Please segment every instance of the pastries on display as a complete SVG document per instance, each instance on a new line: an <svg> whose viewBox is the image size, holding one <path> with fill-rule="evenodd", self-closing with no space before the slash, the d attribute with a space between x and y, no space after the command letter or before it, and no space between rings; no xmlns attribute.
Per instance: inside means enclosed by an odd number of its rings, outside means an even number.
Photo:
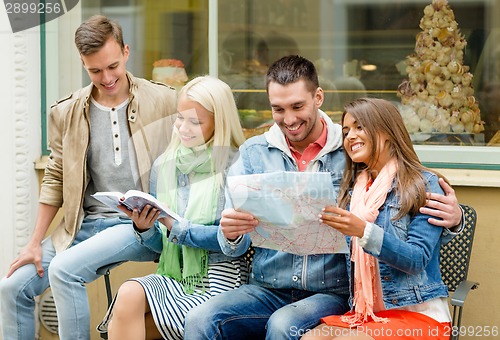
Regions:
<svg viewBox="0 0 500 340"><path fill-rule="evenodd" d="M153 64L152 79L159 82L169 85L179 90L185 83L188 79L184 66L183 61L176 59L161 59L154 62Z"/></svg>
<svg viewBox="0 0 500 340"><path fill-rule="evenodd" d="M434 132L447 133L481 133L484 129L484 123L481 119L479 107L474 95L474 90L472 85L473 75L469 71L469 67L463 64L464 50L467 43L460 30L447 0L433 0L431 4L425 7L424 14L419 25L422 30L416 37L415 52L406 58L406 71L408 78L401 83L398 89L398 94L403 105L401 109L406 126L410 133L430 133Z"/></svg>

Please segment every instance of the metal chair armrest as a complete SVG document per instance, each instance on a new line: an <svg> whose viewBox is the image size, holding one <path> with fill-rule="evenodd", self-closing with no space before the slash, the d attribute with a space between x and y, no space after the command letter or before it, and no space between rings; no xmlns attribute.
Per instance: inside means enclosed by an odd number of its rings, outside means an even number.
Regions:
<svg viewBox="0 0 500 340"><path fill-rule="evenodd" d="M463 307L464 304L469 291L478 288L479 284L478 282L468 281L470 280L468 280L461 281L456 290L453 294L451 298L451 305L454 306L458 306Z"/></svg>

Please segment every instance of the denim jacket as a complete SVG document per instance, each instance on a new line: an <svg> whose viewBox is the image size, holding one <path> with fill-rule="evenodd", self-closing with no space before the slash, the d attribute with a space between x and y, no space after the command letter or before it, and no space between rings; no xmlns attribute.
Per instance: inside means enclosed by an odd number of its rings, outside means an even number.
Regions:
<svg viewBox="0 0 500 340"><path fill-rule="evenodd" d="M177 184L178 196L178 207L177 212L182 218L178 221L174 221L172 228L169 233L169 241L180 245L184 245L196 248L202 248L209 251L209 264L217 263L223 261L234 260L234 258L223 254L217 238L217 232L219 228L220 215L224 206L224 193L222 189L219 195L217 204L216 219L213 225L205 225L192 223L190 220L183 218L188 201L189 195L189 176L178 172ZM154 227L142 233L137 233L140 242L157 252L161 253L162 246L161 239L161 232L157 221ZM157 184L159 168L161 163L162 158L161 156L154 162L150 176L150 193L156 197Z"/></svg>
<svg viewBox="0 0 500 340"><path fill-rule="evenodd" d="M448 296L447 286L442 282L439 263L441 240L444 236L442 227L434 226L427 221L430 216L419 213L413 217L407 215L397 220L390 220L400 211L400 205L395 192L395 184L394 182L385 202L379 210L379 214L375 222L372 226L372 231L364 248L365 252L374 256L379 260L380 279L383 292L383 298L386 309L394 308L421 303L435 298ZM442 194L443 192L438 182L438 178L435 174L428 172L422 172L427 183L427 191Z"/></svg>
<svg viewBox="0 0 500 340"><path fill-rule="evenodd" d="M252 263L252 270L250 278L250 283L269 288L286 289L296 289L317 292L348 294L348 279L346 269L346 254L326 254L301 256L269 249L256 247ZM237 175L263 173L278 171L298 171L297 165L289 150L284 136L276 124L267 133L249 139L240 148L239 156L230 168L228 176ZM307 171L317 171L330 172L334 186L338 192L339 184L342 176L345 160L341 147L341 127L335 124L323 113L319 112L327 124L328 132L327 143L325 147L308 166ZM249 235L245 234L241 240L235 243L227 240L219 230L219 242L225 254L232 256L238 256L243 254L249 246L251 241ZM227 198L226 207L231 208L231 202Z"/></svg>

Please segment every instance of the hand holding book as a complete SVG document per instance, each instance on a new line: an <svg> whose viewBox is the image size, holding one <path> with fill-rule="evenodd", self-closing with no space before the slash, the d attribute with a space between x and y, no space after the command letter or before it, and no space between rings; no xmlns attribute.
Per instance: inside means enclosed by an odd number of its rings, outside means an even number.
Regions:
<svg viewBox="0 0 500 340"><path fill-rule="evenodd" d="M148 204L146 204L140 212L136 207L132 211L123 204L118 206L119 211L120 210L133 220L134 227L137 231L141 233L151 228L159 217L161 210L158 209ZM173 221L173 218L163 217L161 219L163 224L167 223L167 227L170 231ZM120 200L124 200L124 196Z"/></svg>
<svg viewBox="0 0 500 340"><path fill-rule="evenodd" d="M149 229L156 219L158 219L167 226L172 224L174 220L179 220L181 217L171 210L153 196L147 193L136 190L129 190L124 194L120 192L98 192L91 196L110 207L116 210L124 213L132 219L133 219L139 230L144 230Z"/></svg>

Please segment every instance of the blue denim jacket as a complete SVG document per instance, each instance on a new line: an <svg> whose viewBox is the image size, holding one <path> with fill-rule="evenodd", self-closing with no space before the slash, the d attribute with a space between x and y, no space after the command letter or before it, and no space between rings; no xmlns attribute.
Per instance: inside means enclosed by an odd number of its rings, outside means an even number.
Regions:
<svg viewBox="0 0 500 340"><path fill-rule="evenodd" d="M250 279L250 283L270 288L308 290L306 291L345 294L349 292L346 268L346 254L334 254L301 256L263 248L255 248ZM267 134L250 138L240 148L239 157L230 168L228 176L237 175L263 173L278 171L298 171L298 167L290 152L283 135L275 124ZM345 160L341 147L341 135L340 126L334 125L328 117L321 113L327 124L328 130L327 144L324 149L310 165L307 171L317 171L330 172L334 186L338 192L339 184L342 176ZM219 230L219 242L225 254L235 256L243 254L250 245L250 238L247 233L237 244L229 242ZM226 202L226 207L232 207L229 198Z"/></svg>
<svg viewBox="0 0 500 340"><path fill-rule="evenodd" d="M216 220L213 225L206 225L196 224L184 218L178 221L174 221L172 228L169 234L169 241L182 245L198 248L202 248L209 251L209 264L230 260L234 260L234 258L223 254L217 238L217 234L219 227L220 215L223 209L225 200L223 189L218 198L216 216ZM177 213L183 217L188 202L189 194L189 181L188 176L178 172L178 209ZM156 244L149 240L149 244L154 244L151 248L156 251L161 252L161 244L158 250L158 238L161 243L161 232L158 223L155 223L155 227L145 232L138 234L141 240L149 239L156 240ZM158 173L162 157L159 157L154 163L151 171L150 180L150 193L156 197ZM154 233L154 237L150 235Z"/></svg>
<svg viewBox="0 0 500 340"><path fill-rule="evenodd" d="M427 220L430 216L419 213L413 217L407 215L397 220L391 220L400 210L399 202L395 192L394 182L392 187L383 206L379 210L379 214L373 226L372 232L364 248L365 252L375 256L379 261L380 276L383 293L383 298L386 309L394 308L421 303L435 298L448 296L447 286L442 281L440 272L439 257L443 228L429 224ZM427 181L427 192L443 194L436 175L429 172L423 172L424 177ZM347 241L350 245L350 237Z"/></svg>

